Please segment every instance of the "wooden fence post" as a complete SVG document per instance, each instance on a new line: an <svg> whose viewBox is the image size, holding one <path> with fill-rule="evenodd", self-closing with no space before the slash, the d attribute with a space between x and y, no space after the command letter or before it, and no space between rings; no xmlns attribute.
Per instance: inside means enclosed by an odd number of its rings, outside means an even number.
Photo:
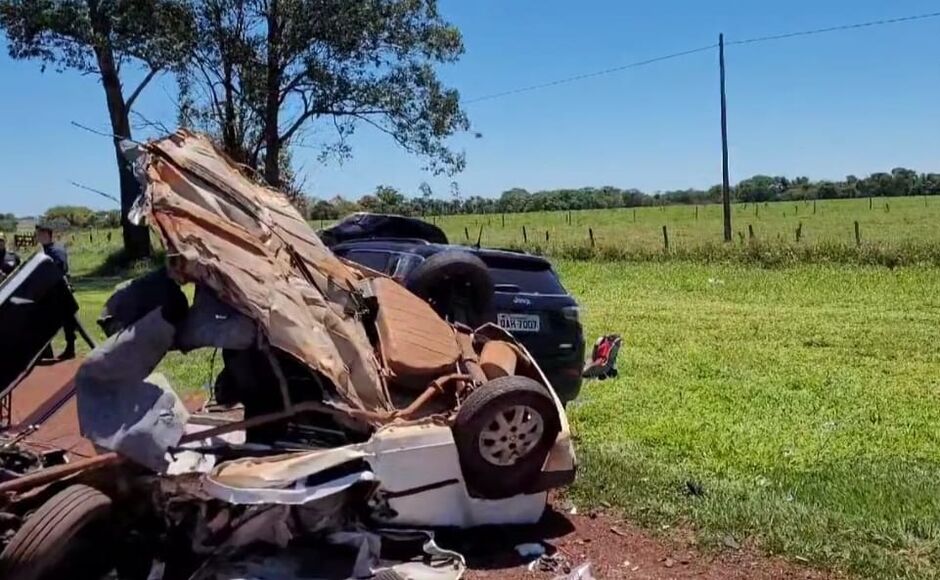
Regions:
<svg viewBox="0 0 940 580"><path fill-rule="evenodd" d="M481 224L478 235L476 246L479 248L481 244L482 237L484 226Z"/></svg>
<svg viewBox="0 0 940 580"><path fill-rule="evenodd" d="M816 201L814 198L813 203L813 214L815 215L817 210L816 205Z"/></svg>
<svg viewBox="0 0 940 580"><path fill-rule="evenodd" d="M667 226L663 224L662 228L664 248L665 252L669 250L669 240Z"/></svg>
<svg viewBox="0 0 940 580"><path fill-rule="evenodd" d="M501 216L502 220L502 227L505 227L505 214L504 212Z"/></svg>
<svg viewBox="0 0 940 580"><path fill-rule="evenodd" d="M794 204L795 211L794 215L798 215L798 209L799 211L798 204Z"/></svg>
<svg viewBox="0 0 940 580"><path fill-rule="evenodd" d="M796 241L798 244L801 240L802 234L802 229L803 225L800 221L796 230Z"/></svg>
<svg viewBox="0 0 940 580"><path fill-rule="evenodd" d="M748 224L748 236L751 240L755 238L753 226L752 224Z"/></svg>
<svg viewBox="0 0 940 580"><path fill-rule="evenodd" d="M594 235L593 230L592 228L589 228L589 232L590 244L593 249L595 246L595 239Z"/></svg>
<svg viewBox="0 0 940 580"><path fill-rule="evenodd" d="M885 212L888 213L890 212L890 207L889 203L886 202L884 208Z"/></svg>
<svg viewBox="0 0 940 580"><path fill-rule="evenodd" d="M744 234L742 231L738 231L739 240L743 245L744 241Z"/></svg>
<svg viewBox="0 0 940 580"><path fill-rule="evenodd" d="M699 207L697 204L695 207L695 219L698 220L699 216Z"/></svg>
<svg viewBox="0 0 940 580"><path fill-rule="evenodd" d="M522 232L524 240L524 243L527 243L527 233L525 225L523 225L522 228Z"/></svg>
<svg viewBox="0 0 940 580"><path fill-rule="evenodd" d="M636 223L636 208L634 208L633 211L633 223Z"/></svg>
<svg viewBox="0 0 940 580"><path fill-rule="evenodd" d="M755 204L755 217L759 217L759 205Z"/></svg>
<svg viewBox="0 0 940 580"><path fill-rule="evenodd" d="M858 221L854 221L854 228L856 243L857 247L861 245L860 227Z"/></svg>
<svg viewBox="0 0 940 580"><path fill-rule="evenodd" d="M869 197L869 210L872 210L873 206L873 201L872 197Z"/></svg>
<svg viewBox="0 0 940 580"><path fill-rule="evenodd" d="M469 237L468 227L466 225L464 229L465 233L465 237L466 241L469 241L470 238Z"/></svg>
<svg viewBox="0 0 940 580"><path fill-rule="evenodd" d="M549 232L547 229L545 232L545 241L548 242L549 242Z"/></svg>

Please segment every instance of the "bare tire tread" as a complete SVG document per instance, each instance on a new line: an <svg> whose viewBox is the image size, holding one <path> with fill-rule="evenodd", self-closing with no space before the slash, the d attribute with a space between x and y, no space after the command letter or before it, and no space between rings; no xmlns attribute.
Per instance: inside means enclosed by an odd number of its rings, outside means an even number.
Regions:
<svg viewBox="0 0 940 580"><path fill-rule="evenodd" d="M110 513L111 500L97 489L84 485L73 485L57 493L44 503L28 518L0 556L0 576L8 580L31 580L41 578L44 573L58 563L57 559L65 553L68 543L85 525Z"/></svg>

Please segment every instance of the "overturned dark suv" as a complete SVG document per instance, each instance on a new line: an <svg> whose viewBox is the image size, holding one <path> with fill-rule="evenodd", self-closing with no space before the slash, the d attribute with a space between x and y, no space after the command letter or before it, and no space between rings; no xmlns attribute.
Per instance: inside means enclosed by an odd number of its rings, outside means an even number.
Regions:
<svg viewBox="0 0 940 580"><path fill-rule="evenodd" d="M514 335L532 354L549 379L559 398L566 403L576 398L580 390L585 344L577 302L565 289L549 262L541 257L514 251L465 246L451 245L443 231L428 222L403 216L357 213L320 232L320 236L336 255L392 277L429 302L444 318L474 326L486 322L494 322Z"/></svg>

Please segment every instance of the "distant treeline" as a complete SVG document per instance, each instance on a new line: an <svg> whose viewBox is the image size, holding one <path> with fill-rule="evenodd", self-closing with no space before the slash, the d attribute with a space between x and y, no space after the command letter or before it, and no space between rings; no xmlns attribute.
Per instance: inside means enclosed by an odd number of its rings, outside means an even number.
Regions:
<svg viewBox="0 0 940 580"><path fill-rule="evenodd" d="M308 200L306 211L310 219L335 219L356 211L365 211L411 215L506 213L616 208L674 204L706 204L720 201L721 185L715 185L707 190L693 189L649 193L634 189L621 189L613 186L547 190L534 192L516 188L503 192L497 199L477 196L463 197L454 183L448 200L435 197L429 187L422 185L420 196L410 198L392 187L380 186L372 193L353 201L338 196L328 200ZM822 199L940 195L940 173L923 174L904 168L895 168L889 173L874 173L862 179L851 175L840 181L813 181L806 177L789 178L757 175L740 182L732 188L732 198L738 202L756 202Z"/></svg>
<svg viewBox="0 0 940 580"><path fill-rule="evenodd" d="M351 201L340 196L327 200L307 199L304 209L309 219L331 220L359 211L365 211L419 216L430 215L505 213L598 209L680 204L706 204L720 202L721 188L718 184L706 190L693 189L648 193L635 189L622 189L611 186L548 190L532 192L519 188L509 189L496 198L462 195L456 185L452 184L449 200L436 197L428 185L421 185L421 195L410 198L393 187L380 186L372 193ZM732 189L733 200L744 203L795 200L940 195L940 173L923 174L904 168L897 168L888 173L874 173L864 178L849 175L842 181L813 181L806 177L790 178L757 175L736 184ZM80 206L57 206L50 209L40 218L59 229L96 227L111 228L121 225L118 210L96 211ZM0 232L15 228L16 220L12 214L0 214Z"/></svg>
<svg viewBox="0 0 940 580"><path fill-rule="evenodd" d="M119 210L108 210L98 211L82 206L71 206L61 205L49 208L43 215L36 218L39 222L50 225L53 229L61 231L72 229L93 228L115 228L120 226L121 218ZM13 213L0 213L0 231L14 231L17 227L18 219Z"/></svg>

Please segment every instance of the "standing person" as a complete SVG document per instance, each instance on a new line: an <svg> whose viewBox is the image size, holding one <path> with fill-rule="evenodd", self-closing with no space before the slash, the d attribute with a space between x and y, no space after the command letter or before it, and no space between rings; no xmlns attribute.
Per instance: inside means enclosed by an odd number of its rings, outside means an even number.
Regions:
<svg viewBox="0 0 940 580"><path fill-rule="evenodd" d="M63 246L55 242L52 228L44 224L36 225L36 238L44 253L49 256L67 279L69 272L68 255ZM62 321L66 347L58 358L62 360L75 358L76 324L74 317L70 316Z"/></svg>
<svg viewBox="0 0 940 580"><path fill-rule="evenodd" d="M14 252L6 250L6 242L4 234L0 233L0 280L1 280L11 273L20 265L20 257Z"/></svg>

